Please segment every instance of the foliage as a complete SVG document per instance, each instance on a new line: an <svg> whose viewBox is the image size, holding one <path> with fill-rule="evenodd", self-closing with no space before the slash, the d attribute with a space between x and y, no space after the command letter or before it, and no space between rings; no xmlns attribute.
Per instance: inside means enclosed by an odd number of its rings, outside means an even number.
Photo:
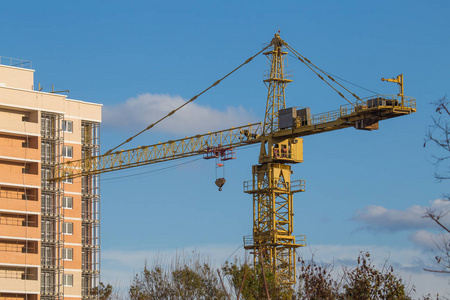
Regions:
<svg viewBox="0 0 450 300"><path fill-rule="evenodd" d="M411 291L406 288L401 279L394 272L393 267L386 264L379 270L372 264L369 252L360 252L357 260L357 264L355 268L343 267L343 274L333 274L333 265L320 265L313 260L307 261L299 257L299 282L296 290L288 286L281 287L275 283L273 274L266 272L266 278L270 299L288 299L292 300L299 299L351 299L355 300L364 299L395 299L399 300L408 299ZM240 294L245 300L267 299L264 283L261 279L261 270L251 268L246 264L240 265L235 259L234 263L227 262L222 269L226 275L233 290L236 300Z"/></svg>
<svg viewBox="0 0 450 300"><path fill-rule="evenodd" d="M108 283L106 286L103 282L100 282L98 287L95 287L93 291L93 293L96 297L98 294L98 299L101 300L108 300L119 299L118 293L111 284Z"/></svg>
<svg viewBox="0 0 450 300"><path fill-rule="evenodd" d="M129 295L132 300L166 299L175 300L181 299L185 300L218 299L226 299L224 291L220 285L218 277L211 267L209 261L203 260L198 254L194 253L191 257L182 256L177 256L172 262L170 267L164 268L161 263L156 263L153 267L149 269L146 263L143 270L134 276L132 283L129 290Z"/></svg>
<svg viewBox="0 0 450 300"><path fill-rule="evenodd" d="M427 144L431 144L435 147L434 150L441 154L433 155L434 163L436 167L435 178L441 181L450 179L450 102L445 96L434 103L436 116L432 116L433 124L427 134L425 139L424 148ZM428 209L424 216L426 218L432 219L443 232L440 241L435 241L436 247L440 254L435 257L437 265L439 266L440 270L430 270L426 269L426 271L442 273L450 273L450 228L441 221L449 213L448 211ZM445 200L450 201L450 194L444 194L443 197Z"/></svg>
<svg viewBox="0 0 450 300"><path fill-rule="evenodd" d="M155 263L149 268L146 263L143 270L135 275L129 290L130 299L137 300L165 299L169 300L187 299L212 299L225 300L229 299L256 300L269 298L273 300L330 299L346 300L373 299L409 299L409 293L402 281L394 272L393 268L385 263L382 269L377 269L372 263L369 252L359 252L356 268L343 267L343 274L333 274L333 265L320 265L313 260L307 261L299 258L299 283L294 289L293 286L276 284L275 277L270 268L252 267L245 263L241 264L236 257L233 262L227 262L222 266L221 271L214 272L209 261L202 259L200 255L193 253L190 257L178 256L169 264ZM100 290L104 291L107 299L109 289L102 284ZM226 282L221 284L222 274ZM229 295L225 289L231 290Z"/></svg>
<svg viewBox="0 0 450 300"><path fill-rule="evenodd" d="M334 265L321 265L312 259L306 262L303 258L299 258L300 266L300 278L297 295L297 299L350 299L354 300L371 299L410 299L408 295L410 291L407 290L401 279L395 274L392 266L385 264L381 270L378 269L372 264L369 252L360 252L357 260L357 264L355 268L343 267L343 274L333 274Z"/></svg>
<svg viewBox="0 0 450 300"><path fill-rule="evenodd" d="M346 299L362 300L367 299L410 299L407 295L404 284L402 282L401 278L399 278L394 274L393 267L385 264L381 270L377 270L372 263L369 252L360 252L357 261L357 267L353 269L344 268L343 287L344 291L343 298Z"/></svg>
<svg viewBox="0 0 450 300"><path fill-rule="evenodd" d="M265 283L262 274L262 270L259 266L255 269L246 264L240 264L235 258L234 263L226 262L222 269L233 291L234 297L235 295L237 300L240 295L244 299L248 300L267 299L267 292L268 292L271 299L278 299L282 300L293 299L294 295L294 290L289 286L281 286L276 283L274 274L269 270L264 270L266 279ZM267 285L267 291L266 290L266 283Z"/></svg>
<svg viewBox="0 0 450 300"><path fill-rule="evenodd" d="M300 257L299 259L300 265L299 285L297 294L299 299L338 299L341 288L341 281L334 278L332 274L333 269L332 265L321 265L315 262L314 259L307 261Z"/></svg>

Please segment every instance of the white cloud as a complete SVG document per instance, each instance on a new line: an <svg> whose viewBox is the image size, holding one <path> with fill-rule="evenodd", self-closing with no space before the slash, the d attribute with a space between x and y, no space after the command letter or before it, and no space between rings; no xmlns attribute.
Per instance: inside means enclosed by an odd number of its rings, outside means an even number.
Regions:
<svg viewBox="0 0 450 300"><path fill-rule="evenodd" d="M436 227L436 224L431 220L423 217L428 207L425 207L417 205L412 206L404 210L390 209L380 206L369 205L361 210L357 210L354 215L353 220L364 223L367 229L392 231L409 230ZM429 208L439 211L439 210L450 211L450 202L445 200L437 199L430 203ZM450 224L450 216L446 216L440 220L446 224Z"/></svg>
<svg viewBox="0 0 450 300"><path fill-rule="evenodd" d="M432 250L436 249L436 243L440 243L442 239L442 235L440 234L435 234L424 230L420 230L411 234L410 238L413 243L422 247L423 249L428 250Z"/></svg>
<svg viewBox="0 0 450 300"><path fill-rule="evenodd" d="M250 112L245 109L241 106L235 107L228 107L223 111L215 109L192 102L188 104L153 128L152 130L169 133L186 134L194 134L205 133L209 131L215 131L245 125L249 123L257 122L257 118ZM181 96L174 96L166 94L154 94L146 93L133 98L129 98L126 102L118 104L114 106L105 106L103 109L103 123L107 126L137 131L145 128L161 118L174 109L187 102Z"/></svg>

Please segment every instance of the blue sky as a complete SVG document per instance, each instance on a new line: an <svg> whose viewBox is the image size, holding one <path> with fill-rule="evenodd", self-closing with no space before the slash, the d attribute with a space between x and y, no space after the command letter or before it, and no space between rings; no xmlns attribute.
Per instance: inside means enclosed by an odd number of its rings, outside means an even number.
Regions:
<svg viewBox="0 0 450 300"><path fill-rule="evenodd" d="M294 178L306 180L307 192L295 195L295 233L307 235L308 249L301 249L305 256L313 252L324 261L345 261L356 258L359 248L375 253L380 264L388 255L402 275L417 286L418 293L450 293L448 279L420 271L433 265L434 252L430 252L430 234L440 234L421 218L425 206L444 207L438 199L448 190L448 183L439 183L433 178L432 149L422 149L423 141L433 109L430 103L448 94L450 61L448 57L450 46L448 17L449 1L286 1L276 4L272 1L79 1L16 1L2 4L0 23L1 37L0 56L32 60L36 81L44 87L44 91L70 89L70 98L104 104L104 123L102 127L102 149L106 151L160 117L174 105L194 96L257 52L280 28L282 38L295 49L328 72L380 94L397 94L397 86L379 79L404 73L405 79L405 94L417 98L418 113L412 115L382 122L378 131L366 132L349 129L307 137L304 141L304 163L293 166ZM195 158L102 175L102 277L125 285L147 257L150 262L156 253L171 255L178 249L195 249L209 253L220 264L242 245L242 236L251 234L252 207L250 195L242 193L242 181L251 179L251 166L257 163L258 147L249 147L237 151L237 160L226 164L226 183L221 193L214 185L215 171L213 162ZM140 136L130 147L155 143L194 134L263 120L267 90L261 81L267 66L265 57L261 56L201 97L171 120ZM309 106L314 114L335 109L345 103L300 63L289 57L289 68L294 77L286 92L287 106ZM361 97L370 96L371 92L346 85ZM235 253L243 257L242 247Z"/></svg>

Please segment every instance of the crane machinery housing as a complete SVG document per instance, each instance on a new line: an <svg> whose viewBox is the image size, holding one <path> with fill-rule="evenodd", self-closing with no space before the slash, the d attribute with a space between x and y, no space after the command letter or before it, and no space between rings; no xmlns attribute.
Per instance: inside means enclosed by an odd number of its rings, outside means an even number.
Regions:
<svg viewBox="0 0 450 300"><path fill-rule="evenodd" d="M68 160L55 167L53 180L58 181L69 178L98 174L198 155L209 157L218 157L228 150L247 145L260 143L260 151L258 164L252 166L252 179L243 183L244 192L253 195L253 235L244 237L244 248L252 253L254 266L260 265L274 274L277 283L287 285L293 284L296 280L295 265L295 249L306 245L305 235L295 236L293 225L293 194L305 191L305 180L291 180L293 172L290 165L303 162L303 141L301 137L351 127L361 130L377 130L379 121L416 112L416 99L403 95L403 74L393 79L381 79L399 84L401 92L397 95L379 95L362 99L351 92L280 38L280 34L276 34L270 43L256 54L208 88L162 118L115 148L100 156L86 157L80 160ZM167 118L208 90L261 53L267 56L270 66L270 71L264 81L268 90L264 122L245 125L228 129L126 150L115 150L120 146ZM322 80L339 94L349 104L342 105L336 110L312 115L309 108L298 109L294 107L286 107L285 98L285 88L292 81L286 74L284 68L288 51L315 73ZM355 102L349 101L335 86L340 87L356 98Z"/></svg>

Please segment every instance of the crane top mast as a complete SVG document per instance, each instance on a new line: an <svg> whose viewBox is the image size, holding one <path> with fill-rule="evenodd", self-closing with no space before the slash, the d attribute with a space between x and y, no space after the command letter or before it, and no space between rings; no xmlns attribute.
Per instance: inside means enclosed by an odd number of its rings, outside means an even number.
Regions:
<svg viewBox="0 0 450 300"><path fill-rule="evenodd" d="M266 106L263 130L263 135L268 135L278 130L278 111L285 108L285 88L292 80L288 79L284 71L285 59L288 52L282 50L285 43L280 37L278 33L276 33L270 44L273 48L269 51L263 53L268 59L271 67L268 73L268 75L264 82L268 88L268 94Z"/></svg>

